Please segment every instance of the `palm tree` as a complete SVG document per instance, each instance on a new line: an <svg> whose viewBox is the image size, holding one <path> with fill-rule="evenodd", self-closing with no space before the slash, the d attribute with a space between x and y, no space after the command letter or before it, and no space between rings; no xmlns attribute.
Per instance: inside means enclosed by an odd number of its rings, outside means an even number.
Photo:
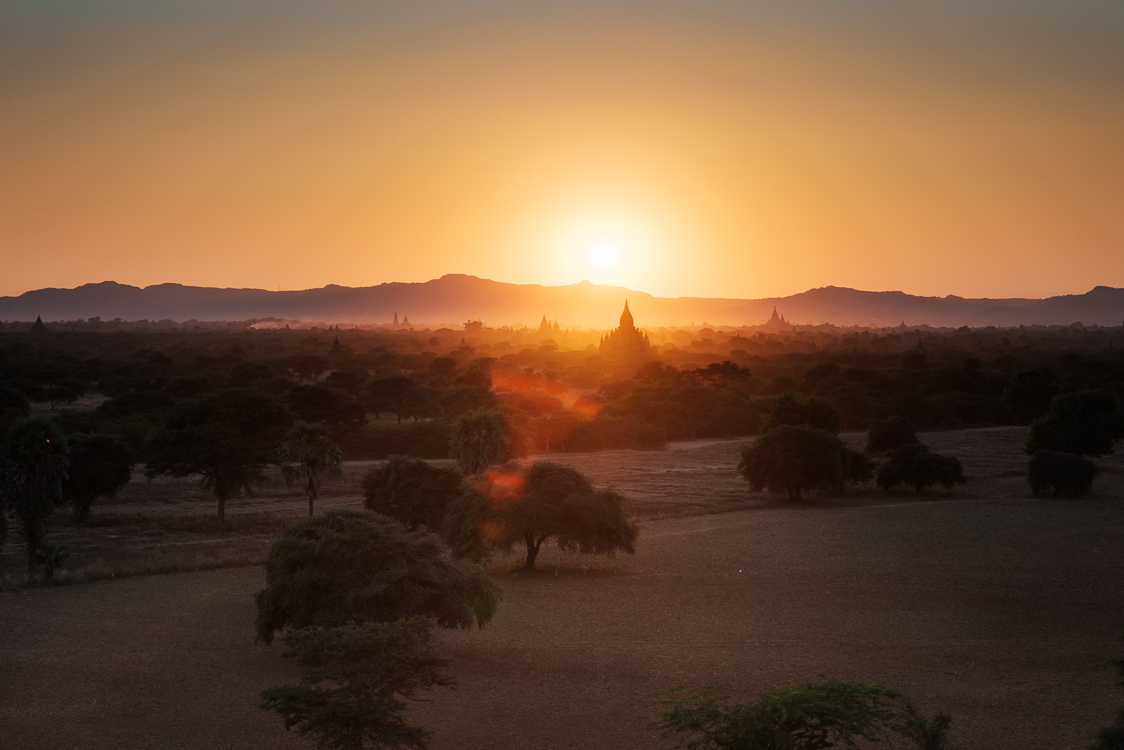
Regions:
<svg viewBox="0 0 1124 750"><path fill-rule="evenodd" d="M62 501L62 482L67 475L69 453L64 435L56 423L42 416L22 418L12 425L0 459L0 538L6 530L6 517L9 506L14 512L15 518L27 543L29 579L34 574L36 555L46 536L46 521Z"/></svg>
<svg viewBox="0 0 1124 750"><path fill-rule="evenodd" d="M478 474L491 465L504 463L509 457L510 442L501 415L495 412L476 412L460 416L454 424L450 440L450 452L461 470L467 474Z"/></svg>
<svg viewBox="0 0 1124 750"><path fill-rule="evenodd" d="M321 479L326 476L337 477L342 475L343 454L339 447L330 440L328 427L322 424L297 421L290 430L279 449L282 473L288 485L292 486L298 479L309 496L309 516L313 515L315 501L318 496Z"/></svg>

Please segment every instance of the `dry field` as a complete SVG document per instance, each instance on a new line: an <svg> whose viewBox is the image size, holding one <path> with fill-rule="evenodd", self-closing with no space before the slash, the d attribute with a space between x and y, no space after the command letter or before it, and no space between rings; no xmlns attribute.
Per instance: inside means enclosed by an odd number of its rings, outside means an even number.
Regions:
<svg viewBox="0 0 1124 750"><path fill-rule="evenodd" d="M734 473L740 442L684 444L662 452L553 456L628 494L644 524L636 557L586 558L543 549L542 574L505 573L502 561L494 567L505 598L500 614L484 630L440 635L460 688L436 691L414 718L434 733L433 749L670 747L643 727L652 716L642 699L667 687L713 685L736 697L822 672L841 678L883 682L906 690L923 711L952 714L955 745L979 750L1083 748L1124 702L1107 660L1124 652L1124 464L1117 455L1104 460L1095 498L1080 501L1031 498L1022 478L1021 429L924 434L934 449L961 457L971 481L966 492L886 496L868 491L791 506L750 494ZM256 706L260 689L296 679L296 671L279 656L281 648L253 645L253 593L264 584L260 568L246 567L0 591L0 745L13 748L312 748ZM171 489L141 480L110 511L131 522L56 529L88 563L115 559L112 548L135 560L190 547L263 545L279 524L302 513L302 498L278 485L230 507L234 530L217 533L203 520L214 511L211 500L182 482ZM352 465L350 480L336 485L321 506L359 503L353 480L365 467ZM17 569L22 550L10 543L3 551L5 569ZM78 549L96 541L100 552Z"/></svg>

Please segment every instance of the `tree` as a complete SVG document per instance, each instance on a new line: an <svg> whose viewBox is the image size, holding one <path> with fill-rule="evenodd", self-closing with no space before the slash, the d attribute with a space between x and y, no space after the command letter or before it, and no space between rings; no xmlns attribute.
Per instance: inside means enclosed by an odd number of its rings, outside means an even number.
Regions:
<svg viewBox="0 0 1124 750"><path fill-rule="evenodd" d="M27 544L29 578L34 575L36 555L46 536L46 522L62 499L62 481L66 477L69 455L66 439L58 425L41 415L17 420L10 429L0 455L0 539L6 534L8 512L12 513Z"/></svg>
<svg viewBox="0 0 1124 750"><path fill-rule="evenodd" d="M81 519L86 518L96 497L113 497L130 481L135 461L129 445L116 436L77 434L69 439L70 463L67 477L62 484L63 495L74 504Z"/></svg>
<svg viewBox="0 0 1124 750"><path fill-rule="evenodd" d="M434 532L440 532L447 506L467 488L460 474L451 469L435 467L422 460L403 456L391 456L385 463L370 468L361 483L364 499L364 505L367 509L401 521L411 532L424 525Z"/></svg>
<svg viewBox="0 0 1124 750"><path fill-rule="evenodd" d="M307 385L296 385L291 388L286 397L288 404L301 420L311 423L322 423L334 430L345 427L361 424L365 419L365 410L359 402L343 390L321 383Z"/></svg>
<svg viewBox="0 0 1124 750"><path fill-rule="evenodd" d="M256 595L258 614L256 625L257 639L269 644L275 633L285 627L338 626L350 622L388 622L417 615L432 617L445 628L483 626L495 615L501 592L488 575L474 563L450 561L439 537L425 532L407 532L397 522L369 511L335 509L293 523L275 540L265 560L267 587Z"/></svg>
<svg viewBox="0 0 1124 750"><path fill-rule="evenodd" d="M1124 750L1124 709L1121 709L1113 723L1098 730L1096 743L1092 746L1091 750ZM1111 664L1118 668L1122 679L1116 684L1124 686L1124 658L1111 659Z"/></svg>
<svg viewBox="0 0 1124 750"><path fill-rule="evenodd" d="M902 445L921 443L916 434L913 424L906 418L898 416L892 416L882 420L876 420L868 430L868 437L865 450L869 455L889 454Z"/></svg>
<svg viewBox="0 0 1124 750"><path fill-rule="evenodd" d="M823 398L815 396L803 399L791 393L785 393L772 399L769 410L763 418L761 429L762 434L783 425L799 426L805 425L833 434L838 434L841 424L840 414L830 402Z"/></svg>
<svg viewBox="0 0 1124 750"><path fill-rule="evenodd" d="M522 542L526 546L525 570L534 570L537 557L543 543L553 536L561 549L589 554L605 554L611 556L618 551L634 554L639 528L629 520L623 510L624 497L611 490L595 490L584 475L572 468L548 462L536 462L528 469L499 470L475 479L476 492L466 493L449 505L445 527L446 538L455 556L481 557L490 549L510 550L515 543Z"/></svg>
<svg viewBox="0 0 1124 750"><path fill-rule="evenodd" d="M883 685L829 679L822 676L819 680L802 682L761 693L746 702L729 704L727 696L716 696L710 688L689 699L680 698L679 690L666 691L649 702L661 708L660 718L648 728L661 730L664 738L685 734L689 738L675 747L741 750L821 750L839 745L851 748L882 742L894 748L893 737L903 738L919 750L944 750L950 721L948 716L922 717L900 691Z"/></svg>
<svg viewBox="0 0 1124 750"><path fill-rule="evenodd" d="M798 500L804 492L824 488L838 492L842 490L850 472L851 459L845 446L839 438L826 431L803 425L780 425L758 437L754 443L743 450L738 469L753 491L767 490L786 494L790 500Z"/></svg>
<svg viewBox="0 0 1124 750"><path fill-rule="evenodd" d="M315 501L318 497L322 477L342 477L343 454L339 447L331 441L328 427L322 424L311 424L298 420L289 431L278 450L282 473L289 487L299 480L309 499L309 516L313 515Z"/></svg>
<svg viewBox="0 0 1124 750"><path fill-rule="evenodd" d="M263 708L279 713L284 719L286 731L296 726L301 735L317 735L319 748L338 750L360 750L366 745L385 748L406 747L420 749L427 747L429 732L406 723L404 713L419 691L438 686L453 686L453 680L440 673L450 662L438 655L434 645L431 621L420 616L387 623L349 623L333 628L311 627L289 631L281 637L287 648L282 656L293 659L303 667L302 684L270 688L262 692Z"/></svg>
<svg viewBox="0 0 1124 750"><path fill-rule="evenodd" d="M390 412L395 414L400 424L404 413L404 397L416 384L408 377L400 375L392 377L376 379L368 383L364 389L364 396L367 406L375 413Z"/></svg>
<svg viewBox="0 0 1124 750"><path fill-rule="evenodd" d="M1054 397L1060 393L1060 387L1051 371L1042 369L1017 372L1008 382L1002 394L1002 398L1016 424L1026 425L1046 414Z"/></svg>
<svg viewBox="0 0 1124 750"><path fill-rule="evenodd" d="M293 415L273 398L254 389L231 389L179 404L169 416L165 425L154 438L149 448L146 475L150 478L163 475L178 477L200 475L202 488L213 491L218 503L219 522L225 521L225 507L227 499L244 491L252 492L253 486L264 479L264 468L277 460L276 448L293 421Z"/></svg>
<svg viewBox="0 0 1124 750"><path fill-rule="evenodd" d="M1124 437L1124 419L1120 412L1116 398L1111 393L1095 390L1083 390L1077 392L1056 396L1051 403L1047 415L1031 423L1029 435L1025 447L1026 453L1031 454L1040 449L1098 457L1113 452L1113 443Z"/></svg>
<svg viewBox="0 0 1124 750"><path fill-rule="evenodd" d="M896 449L887 462L880 467L877 474L877 486L887 492L897 485L911 485L919 492L929 486L940 484L947 489L955 484L965 485L966 481L960 461L954 457L934 453L926 446L919 444L907 444Z"/></svg>
<svg viewBox="0 0 1124 750"><path fill-rule="evenodd" d="M1028 481L1034 493L1038 494L1052 487L1055 495L1084 496L1090 492L1099 468L1093 462L1075 455L1041 449L1035 452L1028 464Z"/></svg>
<svg viewBox="0 0 1124 750"><path fill-rule="evenodd" d="M450 438L450 452L460 469L467 474L478 474L489 466L503 463L509 459L510 442L502 416L496 412L475 412L459 416L453 426Z"/></svg>

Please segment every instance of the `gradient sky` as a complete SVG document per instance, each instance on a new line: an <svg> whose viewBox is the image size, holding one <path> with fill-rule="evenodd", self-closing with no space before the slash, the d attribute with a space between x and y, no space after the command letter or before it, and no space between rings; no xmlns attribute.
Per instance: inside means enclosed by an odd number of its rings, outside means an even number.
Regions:
<svg viewBox="0 0 1124 750"><path fill-rule="evenodd" d="M299 3L280 0L0 0L0 295L107 280L284 289L426 280L452 271L525 284L615 283L663 296L771 297L826 285L938 295L1038 297L1124 284L1124 0L791 0L768 2L362 0ZM598 242L615 246L617 264L601 269L589 255Z"/></svg>

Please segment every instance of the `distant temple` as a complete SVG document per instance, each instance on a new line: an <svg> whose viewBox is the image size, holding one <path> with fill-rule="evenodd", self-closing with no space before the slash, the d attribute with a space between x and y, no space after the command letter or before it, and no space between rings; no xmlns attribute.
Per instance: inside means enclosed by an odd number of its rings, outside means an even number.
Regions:
<svg viewBox="0 0 1124 750"><path fill-rule="evenodd" d="M781 315L778 314L776 307L775 306L772 315L768 322L764 324L764 327L770 330L784 330L792 327L790 323Z"/></svg>
<svg viewBox="0 0 1124 750"><path fill-rule="evenodd" d="M552 325L548 320L544 313L539 329L539 333L548 336L554 333L560 332L560 327L556 319Z"/></svg>
<svg viewBox="0 0 1124 750"><path fill-rule="evenodd" d="M599 350L603 356L614 357L633 357L647 354L651 348L648 335L636 328L626 300L619 327L601 338Z"/></svg>
<svg viewBox="0 0 1124 750"><path fill-rule="evenodd" d="M48 330L42 321L41 316L37 316L37 319L30 329L30 333L35 334L40 334L48 332Z"/></svg>

